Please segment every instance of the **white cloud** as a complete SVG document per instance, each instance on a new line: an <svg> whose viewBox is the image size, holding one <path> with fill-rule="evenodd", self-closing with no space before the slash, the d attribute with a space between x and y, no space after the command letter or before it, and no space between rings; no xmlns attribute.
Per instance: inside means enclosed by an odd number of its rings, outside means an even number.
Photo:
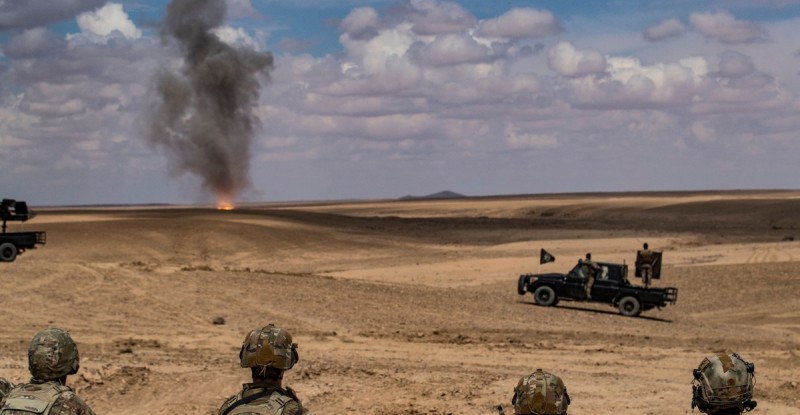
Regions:
<svg viewBox="0 0 800 415"><path fill-rule="evenodd" d="M633 108L647 106L668 106L691 103L696 94L701 93L708 70L708 63L702 58L686 58L676 63L660 63L652 65L642 65L638 59L629 57L610 57L608 61L608 76L601 78L588 77L576 79L571 84L579 105L586 105L598 108Z"/></svg>
<svg viewBox="0 0 800 415"><path fill-rule="evenodd" d="M227 12L227 17L230 19L237 19L241 18L256 17L261 15L252 5L251 0L226 0Z"/></svg>
<svg viewBox="0 0 800 415"><path fill-rule="evenodd" d="M505 130L505 139L506 143L510 148L517 149L553 149L559 146L556 136L552 134L542 134L526 133L520 134L513 126L508 125Z"/></svg>
<svg viewBox="0 0 800 415"><path fill-rule="evenodd" d="M112 35L116 30L128 39L139 39L142 35L141 30L137 28L123 9L123 5L116 3L106 3L103 7L99 8L94 11L83 13L77 16L76 21L82 32L102 37L106 37Z"/></svg>
<svg viewBox="0 0 800 415"><path fill-rule="evenodd" d="M711 39L715 39L722 43L729 44L747 43L749 42L762 41L767 39L767 31L762 27L756 24L749 22L735 19L733 15L728 12L721 12L717 13L692 13L689 18L693 26L705 37Z"/></svg>
<svg viewBox="0 0 800 415"><path fill-rule="evenodd" d="M695 121L692 125L691 129L693 134L697 140L703 143L707 143L715 141L716 137L716 133L713 128L708 125L704 122L700 121Z"/></svg>
<svg viewBox="0 0 800 415"><path fill-rule="evenodd" d="M25 146L30 144L28 141L20 139L10 135L6 135L0 134L0 152L12 147L16 147Z"/></svg>
<svg viewBox="0 0 800 415"><path fill-rule="evenodd" d="M685 27L681 22L674 18L665 20L655 25L648 27L643 33L644 38L650 41L660 41L665 39L682 35L685 31Z"/></svg>
<svg viewBox="0 0 800 415"><path fill-rule="evenodd" d="M59 37L55 33L48 31L45 27L33 28L35 29L26 30L10 39L7 44L2 47L3 51L6 56L12 58L30 58L54 53L60 49L64 48L66 44L65 40Z"/></svg>
<svg viewBox="0 0 800 415"><path fill-rule="evenodd" d="M405 194L409 174L423 183L438 186L443 177L467 187L453 189L473 194L506 192L579 190L589 170L610 187L624 188L631 183L602 168L612 162L626 162L635 172L640 160L649 160L642 169L665 179L641 182L643 187L709 186L709 182L681 181L673 177L707 177L714 169L685 163L688 152L712 166L720 159L736 160L748 138L761 149L762 162L782 168L774 177L790 177L799 168L773 161L800 151L795 132L800 128L795 32L797 19L765 24L774 41L734 48L719 43L736 39L719 33L709 37L717 40L703 43L700 28L668 42L648 44L632 23L608 29L614 22L598 20L591 35L584 35L585 22L569 21L569 32L556 40L526 41L521 38L551 33L553 25L530 25L534 20L515 10L480 22L456 3L429 0L407 1L386 9L356 8L342 21L340 39L343 52L319 56L287 53L279 59L262 94L257 116L263 121L253 159L255 186L274 199L287 197L284 189L308 189L309 182L328 193L294 190L293 197L309 198ZM148 104L147 92L154 72L163 64L177 61L149 30L136 39L90 31L66 41L42 29L18 33L2 46L7 57L0 75L0 169L32 172L25 178L52 202L194 201L194 192L175 192L171 181L161 180L167 171L160 154L150 151L139 137L138 116ZM215 32L228 43L252 47L266 44L256 31L225 26ZM531 187L529 177L543 171L563 171L563 165L586 165L586 169L566 171L545 188ZM669 19L653 27L650 40L680 33ZM0 179L0 186L12 192L15 180ZM51 171L61 168L60 183L55 186ZM375 175L386 175L384 187L375 184ZM89 35L109 39L105 42L90 41ZM748 157L748 175L756 171ZM139 190L136 183L155 183ZM485 182L484 188L468 187Z"/></svg>
<svg viewBox="0 0 800 415"><path fill-rule="evenodd" d="M0 0L0 31L19 29L28 29L43 26L68 19L82 12L102 6L105 0L74 0L64 1L42 0L30 0L16 1Z"/></svg>
<svg viewBox="0 0 800 415"><path fill-rule="evenodd" d="M101 144L99 140L83 140L85 141L78 142L75 146L77 149L83 152L91 152L100 150Z"/></svg>
<svg viewBox="0 0 800 415"><path fill-rule="evenodd" d="M259 42L251 36L242 28L236 28L229 26L222 26L212 30L212 32L223 42L231 46L237 47L241 47L254 50L260 50L261 48Z"/></svg>
<svg viewBox="0 0 800 415"><path fill-rule="evenodd" d="M480 22L476 31L477 35L482 37L516 39L541 37L557 33L561 30L557 21L551 12L545 10L543 11L531 8L514 8L498 17L486 20Z"/></svg>
<svg viewBox="0 0 800 415"><path fill-rule="evenodd" d="M478 43L471 36L464 34L447 34L437 36L434 41L421 47L418 58L422 62L429 65L438 66L453 65L457 64L482 62L487 61L490 54L489 48Z"/></svg>
<svg viewBox="0 0 800 415"><path fill-rule="evenodd" d="M578 51L572 44L562 41L549 49L548 54L548 66L554 71L560 75L568 77L580 77L588 75L604 73L606 69L606 59L599 51L593 50Z"/></svg>
<svg viewBox="0 0 800 415"><path fill-rule="evenodd" d="M353 37L358 38L368 35L374 35L378 28L379 20L377 11L371 7L362 7L354 9L342 20L341 27L343 31Z"/></svg>
<svg viewBox="0 0 800 415"><path fill-rule="evenodd" d="M734 51L728 50L720 54L719 71L721 76L729 78L738 78L753 73L755 69L754 63L750 57Z"/></svg>
<svg viewBox="0 0 800 415"><path fill-rule="evenodd" d="M340 39L351 58L356 60L367 73L376 73L386 68L389 61L400 59L404 59L406 53L414 42L417 40L416 36L412 33L410 24L402 24L393 28L383 30L376 36L366 41L351 38L347 33L343 34Z"/></svg>
<svg viewBox="0 0 800 415"><path fill-rule="evenodd" d="M476 19L460 5L454 2L433 0L409 0L405 16L412 25L412 29L416 34L423 35L434 35L448 33L458 32L470 29L475 25Z"/></svg>
<svg viewBox="0 0 800 415"><path fill-rule="evenodd" d="M63 102L41 102L37 101L31 102L23 102L21 106L25 111L35 115L47 117L65 117L78 114L85 110L85 103L80 99L73 98Z"/></svg>

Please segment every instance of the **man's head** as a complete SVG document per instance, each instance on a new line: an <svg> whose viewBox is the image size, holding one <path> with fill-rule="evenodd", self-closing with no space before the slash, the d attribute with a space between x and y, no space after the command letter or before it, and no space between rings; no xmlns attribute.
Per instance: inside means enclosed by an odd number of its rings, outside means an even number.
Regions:
<svg viewBox="0 0 800 415"><path fill-rule="evenodd" d="M704 359L698 368L693 370L693 389L692 408L697 407L701 412L713 415L730 414L737 414L754 409L757 404L752 398L755 381L754 365L744 360L737 354L730 351L725 351L710 356Z"/></svg>
<svg viewBox="0 0 800 415"><path fill-rule="evenodd" d="M77 373L79 366L79 354L75 343L67 331L60 328L48 328L36 333L31 341L28 351L29 370L34 380L44 381L60 379L65 376Z"/></svg>
<svg viewBox="0 0 800 415"><path fill-rule="evenodd" d="M563 381L557 376L547 372L538 369L532 374L521 378L514 390L514 395L512 399L516 415L563 415L567 414L568 405L570 404L570 399Z"/></svg>
<svg viewBox="0 0 800 415"><path fill-rule="evenodd" d="M282 378L283 371L291 368L300 360L296 349L297 345L292 342L292 336L285 330L272 324L263 327L252 330L245 338L239 355L242 367L252 368L254 378L278 380Z"/></svg>
<svg viewBox="0 0 800 415"><path fill-rule="evenodd" d="M591 260L591 253L586 253L586 260Z"/></svg>
<svg viewBox="0 0 800 415"><path fill-rule="evenodd" d="M646 250L648 250L649 246L648 248L648 243L645 242L643 245L643 249Z"/></svg>

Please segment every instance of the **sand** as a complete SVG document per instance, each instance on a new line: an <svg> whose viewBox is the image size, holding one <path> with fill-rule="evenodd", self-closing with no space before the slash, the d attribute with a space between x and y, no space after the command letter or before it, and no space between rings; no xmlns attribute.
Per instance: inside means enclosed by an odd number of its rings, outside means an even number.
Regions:
<svg viewBox="0 0 800 415"><path fill-rule="evenodd" d="M690 414L691 372L707 354L730 347L756 364L758 414L799 414L800 406L800 191L725 192L595 194L472 198L440 201L386 201L250 206L226 212L203 208L164 207L42 210L24 229L48 231L48 244L0 266L0 305L6 317L0 337L0 375L16 382L27 381L26 345L37 330L53 325L69 328L81 351L81 371L68 381L98 414L215 414L224 399L247 381L248 371L239 367L237 353L247 330L272 322L290 330L299 346L300 361L284 378L317 415L349 413L378 414L491 414L499 403L509 411L512 389L521 376L541 368L562 376L572 397L571 414ZM551 308L534 306L531 295L517 296L516 280L524 272L565 272L588 251L595 260L632 263L643 241L664 252L663 278L654 285L678 287L678 304L628 319L607 305L565 302ZM540 247L557 256L556 263L538 265ZM225 325L211 324L215 316L225 317Z"/></svg>

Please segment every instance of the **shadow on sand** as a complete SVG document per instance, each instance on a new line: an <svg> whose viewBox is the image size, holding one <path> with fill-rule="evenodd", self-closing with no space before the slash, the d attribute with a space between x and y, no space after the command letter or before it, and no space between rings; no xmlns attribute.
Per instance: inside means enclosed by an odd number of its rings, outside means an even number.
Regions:
<svg viewBox="0 0 800 415"><path fill-rule="evenodd" d="M556 308L573 310L590 313L601 314L614 315L625 318L616 311L602 310L578 307L571 305L566 305L560 304L554 307ZM672 320L649 316L644 316L641 315L635 318L665 323L672 323ZM536 307L543 307L545 306L540 306L533 302L525 301L518 301L518 303L530 305Z"/></svg>

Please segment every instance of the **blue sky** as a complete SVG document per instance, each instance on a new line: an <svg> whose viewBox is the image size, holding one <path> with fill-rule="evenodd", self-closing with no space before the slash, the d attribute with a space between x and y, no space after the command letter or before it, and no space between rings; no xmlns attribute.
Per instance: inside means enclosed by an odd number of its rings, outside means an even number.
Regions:
<svg viewBox="0 0 800 415"><path fill-rule="evenodd" d="M197 5L225 5L228 14L211 33L233 50L274 55L274 65L253 74L261 85L255 100L241 110L258 118L258 129L232 153L225 146L237 137L221 137L212 150L224 153L241 173L231 196L240 201L268 201L398 197L447 189L470 195L597 191L797 188L800 120L800 0L747 1L450 1L428 0L363 1L197 0ZM154 111L164 107L156 85L166 72L188 81L183 50L173 38L159 36L169 1L11 1L0 3L0 162L2 195L47 205L95 203L203 203L215 200L221 190L208 187L206 174L221 169L211 161L176 158L175 149L192 142L190 117L205 121L191 104L174 123L169 146L153 137Z"/></svg>

